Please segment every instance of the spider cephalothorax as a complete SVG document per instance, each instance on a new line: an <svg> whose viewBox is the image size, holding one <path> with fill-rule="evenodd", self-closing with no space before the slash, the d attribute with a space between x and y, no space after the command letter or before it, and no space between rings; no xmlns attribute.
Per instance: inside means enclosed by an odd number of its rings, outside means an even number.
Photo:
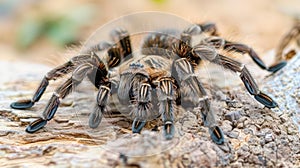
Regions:
<svg viewBox="0 0 300 168"><path fill-rule="evenodd" d="M172 139L175 131L174 124L175 112L178 108L177 107L184 103L199 109L204 125L208 127L213 141L218 144L224 143L224 136L222 131L216 123L210 104L208 96L200 81L200 77L195 74L195 69L203 59L219 65L227 69L240 74L240 77L248 92L258 101L269 108L273 108L277 106L276 102L267 95L261 92L245 65L226 56L219 54L218 50L223 50L241 53L247 53L254 61L259 66L263 69L274 72L282 68L286 63L282 62L270 67L266 66L253 49L243 44L228 41L217 36L217 30L215 25L210 23L196 24L189 26L182 32L174 29L158 31L150 33L144 39L140 52L133 53L129 34L124 28L118 28L112 31L111 35L113 40L112 44L105 42L100 43L86 50L77 56L73 57L70 61L52 70L46 74L40 85L31 100L21 101L15 102L11 104L11 108L24 109L32 107L41 97L45 90L50 80L54 80L70 73L74 74L64 82L54 93L46 107L42 117L33 122L27 127L26 131L30 133L35 132L46 125L47 121L52 119L60 103L60 100L66 97L71 91L73 87L78 85L87 76L98 90L97 99L97 103L90 115L89 124L90 128L96 128L100 123L102 118L102 114L105 113L109 100L110 94L116 94L121 105L128 107L123 114L133 119L132 132L139 133L147 121L157 118L161 116L163 124L163 131L166 139ZM193 37L206 33L207 37L194 40ZM100 50L103 55L97 55Z"/></svg>

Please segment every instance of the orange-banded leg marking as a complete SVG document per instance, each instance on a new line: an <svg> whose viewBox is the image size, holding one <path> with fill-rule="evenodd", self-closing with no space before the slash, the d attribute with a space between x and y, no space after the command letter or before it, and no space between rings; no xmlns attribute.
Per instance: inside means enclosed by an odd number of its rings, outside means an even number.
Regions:
<svg viewBox="0 0 300 168"><path fill-rule="evenodd" d="M224 143L224 136L223 132L220 127L216 126L212 126L214 127L210 127L209 130L210 135L212 139L215 143L220 145Z"/></svg>

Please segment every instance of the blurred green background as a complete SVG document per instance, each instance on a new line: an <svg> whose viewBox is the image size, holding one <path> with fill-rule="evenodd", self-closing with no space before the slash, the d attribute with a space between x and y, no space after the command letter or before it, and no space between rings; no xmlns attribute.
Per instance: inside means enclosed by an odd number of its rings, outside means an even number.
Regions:
<svg viewBox="0 0 300 168"><path fill-rule="evenodd" d="M222 36L231 40L238 41L248 44L254 48L259 53L263 53L276 47L281 37L289 30L293 23L293 17L300 9L300 0L294 0L230 0L142 0L80 0L76 1L68 0L53 1L49 0L2 0L0 3L0 60L27 60L40 63L49 64L50 60L59 58L65 51L68 46L76 46L85 41L97 28L111 20L134 12L147 11L163 11L175 14L185 18L190 21L197 22L211 21L216 23Z"/></svg>

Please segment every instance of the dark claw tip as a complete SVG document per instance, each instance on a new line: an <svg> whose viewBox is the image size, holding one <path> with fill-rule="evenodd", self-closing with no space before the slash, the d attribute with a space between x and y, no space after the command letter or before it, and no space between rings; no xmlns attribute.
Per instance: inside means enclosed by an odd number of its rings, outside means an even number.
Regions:
<svg viewBox="0 0 300 168"><path fill-rule="evenodd" d="M224 136L223 131L219 128L221 127L216 126L214 127L209 128L209 131L211 138L216 144L220 145L224 143Z"/></svg>
<svg viewBox="0 0 300 168"><path fill-rule="evenodd" d="M89 117L89 127L94 129L98 127L101 122L102 118L102 115L100 114L95 113L91 113Z"/></svg>
<svg viewBox="0 0 300 168"><path fill-rule="evenodd" d="M41 118L38 119L29 124L26 129L26 132L31 133L33 133L37 131L43 127L47 124L47 120L45 120Z"/></svg>
<svg viewBox="0 0 300 168"><path fill-rule="evenodd" d="M254 96L255 99L264 105L269 108L274 108L278 106L278 105L272 98L265 94L261 92L259 94Z"/></svg>
<svg viewBox="0 0 300 168"><path fill-rule="evenodd" d="M268 69L269 72L273 72L274 73L281 69L285 66L286 66L287 62L285 61L283 61L279 63L274 65L270 66Z"/></svg>
<svg viewBox="0 0 300 168"><path fill-rule="evenodd" d="M138 121L136 118L133 122L132 127L132 132L135 133L140 133L143 127L145 126L146 122L144 121Z"/></svg>
<svg viewBox="0 0 300 168"><path fill-rule="evenodd" d="M164 127L164 136L166 140L170 140L173 139L174 135L175 129L174 125L172 123L170 124L165 124Z"/></svg>
<svg viewBox="0 0 300 168"><path fill-rule="evenodd" d="M14 109L26 109L31 108L34 104L35 103L30 100L22 100L20 101L19 101L11 103L10 107Z"/></svg>

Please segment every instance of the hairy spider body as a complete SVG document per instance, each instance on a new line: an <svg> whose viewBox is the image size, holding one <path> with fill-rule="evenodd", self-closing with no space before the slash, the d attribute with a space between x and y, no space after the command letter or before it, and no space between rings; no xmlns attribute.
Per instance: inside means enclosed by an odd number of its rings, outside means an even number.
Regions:
<svg viewBox="0 0 300 168"><path fill-rule="evenodd" d="M253 49L243 44L230 42L217 36L217 29L215 25L210 23L192 25L182 32L174 30L164 30L151 33L144 39L141 49L138 53L133 53L129 34L124 28L118 28L112 31L111 35L114 44L103 42L93 46L79 55L74 57L68 62L52 70L46 74L40 85L31 100L22 101L18 101L11 104L11 108L24 109L32 107L41 97L47 87L50 80L54 80L72 72L73 75L62 84L54 93L50 99L41 117L28 125L26 131L30 133L35 132L45 126L47 122L52 119L60 103L60 100L64 98L71 92L73 87L78 85L87 76L99 91L96 98L97 103L94 108L89 117L89 127L96 128L100 123L103 115L106 111L110 95L116 93L120 104L128 108L121 113L133 119L132 128L133 133L139 133L142 129L147 121L154 119L161 116L163 124L163 131L166 139L172 139L174 135L175 129L174 124L175 112L182 103L199 109L204 125L208 127L212 140L216 143L221 145L224 141L224 136L222 130L216 123L214 113L211 109L208 96L200 81L195 71L202 59L219 65L231 71L238 73L248 92L259 102L269 108L277 107L277 103L267 95L261 92L245 65L226 56L219 54L218 50L224 50L242 53L247 53L254 61L260 67L271 72L275 72L283 67L286 63L284 61L268 68L258 56ZM193 45L193 37L204 34L205 32L209 36L199 40ZM99 57L96 53L104 51L105 55Z"/></svg>

